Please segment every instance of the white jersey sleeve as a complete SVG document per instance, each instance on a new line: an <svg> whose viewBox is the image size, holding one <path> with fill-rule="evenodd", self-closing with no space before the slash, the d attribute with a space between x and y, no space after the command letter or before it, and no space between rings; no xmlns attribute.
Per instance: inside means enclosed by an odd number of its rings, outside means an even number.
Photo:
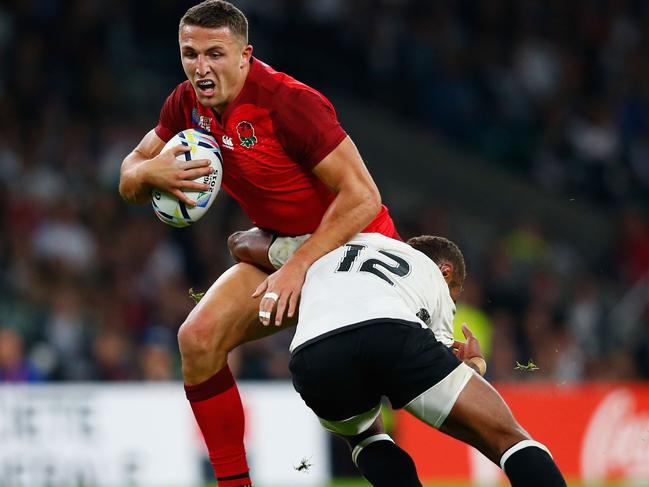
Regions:
<svg viewBox="0 0 649 487"><path fill-rule="evenodd" d="M291 352L308 343L353 327L370 325L374 322L397 322L408 323L431 328L437 340L450 347L453 342L453 320L455 305L450 296L448 287L437 265L424 254L404 243L376 233L364 233L356 236L346 244L320 258L308 270L302 291L299 310L299 319L294 338L290 346Z"/></svg>

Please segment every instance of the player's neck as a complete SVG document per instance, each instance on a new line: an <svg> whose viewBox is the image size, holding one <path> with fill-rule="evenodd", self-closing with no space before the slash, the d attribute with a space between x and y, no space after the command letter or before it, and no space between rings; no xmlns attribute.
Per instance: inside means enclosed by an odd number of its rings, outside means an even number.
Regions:
<svg viewBox="0 0 649 487"><path fill-rule="evenodd" d="M219 119L220 119L230 105L235 102L243 90L251 68L251 63L247 63L242 69L242 72L240 80L232 91L232 94L226 102L220 105L212 107L213 110Z"/></svg>

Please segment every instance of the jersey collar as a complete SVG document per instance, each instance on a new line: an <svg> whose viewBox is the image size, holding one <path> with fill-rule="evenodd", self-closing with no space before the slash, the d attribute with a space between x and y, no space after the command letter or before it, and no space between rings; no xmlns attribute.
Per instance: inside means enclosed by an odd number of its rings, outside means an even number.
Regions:
<svg viewBox="0 0 649 487"><path fill-rule="evenodd" d="M215 110L213 114L217 115L217 119L220 119L223 125L232 111L240 102L245 97L246 93L250 90L250 86L254 81L260 68L261 68L260 63L254 56L251 56L250 62L250 67L243 85L239 93L231 103L230 102L219 118L219 116Z"/></svg>

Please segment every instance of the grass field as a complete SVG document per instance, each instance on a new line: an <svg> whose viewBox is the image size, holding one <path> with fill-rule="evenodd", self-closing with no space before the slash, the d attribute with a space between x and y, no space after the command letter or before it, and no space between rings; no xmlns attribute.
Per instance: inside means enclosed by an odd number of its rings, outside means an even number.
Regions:
<svg viewBox="0 0 649 487"><path fill-rule="evenodd" d="M339 479L326 487L371 487L370 484L362 480L354 479ZM642 484L621 484L617 483L595 484L585 484L568 482L569 487L638 487ZM427 483L424 487L475 487L475 484L463 483ZM216 484L209 484L204 487L216 487ZM264 487L266 486L260 485L260 487Z"/></svg>
<svg viewBox="0 0 649 487"><path fill-rule="evenodd" d="M367 487L371 485L366 482L353 479L351 480L342 480L332 483L329 487ZM630 485L613 483L590 485L575 483L569 483L569 487L633 487ZM474 484L456 483L446 483L442 484L438 483L425 484L425 487L474 487ZM637 487L640 484L636 484Z"/></svg>

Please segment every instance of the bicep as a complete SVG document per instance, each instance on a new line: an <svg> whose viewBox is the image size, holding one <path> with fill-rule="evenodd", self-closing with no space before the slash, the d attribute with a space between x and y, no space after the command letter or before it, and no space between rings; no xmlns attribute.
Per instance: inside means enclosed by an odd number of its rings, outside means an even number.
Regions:
<svg viewBox="0 0 649 487"><path fill-rule="evenodd" d="M319 179L333 192L337 194L342 190L359 191L368 191L374 193L378 196L378 190L355 145L349 137L345 137L342 142L313 168L314 175Z"/></svg>

